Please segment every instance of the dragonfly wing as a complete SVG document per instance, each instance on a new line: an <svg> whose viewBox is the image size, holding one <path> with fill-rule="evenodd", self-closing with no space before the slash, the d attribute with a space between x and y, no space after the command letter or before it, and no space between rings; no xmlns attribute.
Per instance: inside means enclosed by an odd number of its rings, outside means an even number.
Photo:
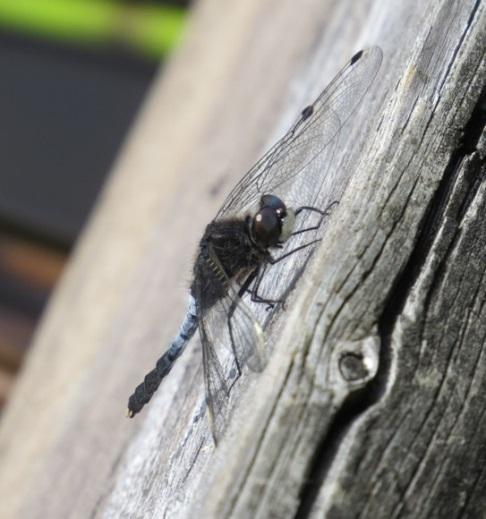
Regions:
<svg viewBox="0 0 486 519"><path fill-rule="evenodd" d="M278 194L280 189L285 188L304 172L311 163L330 145L335 141L342 127L356 109L374 79L382 61L382 50L378 47L372 47L356 54L331 82L312 104L305 108L296 122L286 134L252 167L231 192L216 217L240 213L258 202L262 194L269 193Z"/></svg>
<svg viewBox="0 0 486 519"><path fill-rule="evenodd" d="M209 258L214 268L219 270L228 283L228 293L209 308L205 303L205 293L198 293L199 334L201 339L206 397L213 437L216 443L222 435L226 427L230 412L229 401L231 386L235 379L235 364L238 372L245 365L255 371L261 371L264 367L266 362L262 329L251 311L242 300L234 286L227 276L221 262L210 243L208 247ZM232 355L222 352L218 355L218 351L223 344L231 344Z"/></svg>
<svg viewBox="0 0 486 519"><path fill-rule="evenodd" d="M266 357L264 343L264 336L262 328L255 315L242 299L242 294L240 294L234 283L229 279L219 258L213 247L209 246L209 252L210 260L226 280L227 286L227 294L217 302L215 306L221 314L227 316L227 328L233 353L239 370L246 364L253 371L259 371L263 370L266 364Z"/></svg>
<svg viewBox="0 0 486 519"><path fill-rule="evenodd" d="M215 443L221 438L227 423L229 412L228 401L229 403L229 390L224 371L214 348L214 340L208 329L207 313L203 313L202 317L199 322L199 329L202 347L203 366L206 395L206 401L209 413L210 423L212 433Z"/></svg>

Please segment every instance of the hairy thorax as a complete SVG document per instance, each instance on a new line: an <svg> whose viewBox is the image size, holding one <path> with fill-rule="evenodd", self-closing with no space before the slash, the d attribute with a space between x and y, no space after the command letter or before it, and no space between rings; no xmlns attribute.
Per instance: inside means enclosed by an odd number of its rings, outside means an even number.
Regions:
<svg viewBox="0 0 486 519"><path fill-rule="evenodd" d="M240 285L248 274L263 262L266 253L257 249L250 239L244 220L235 218L216 221L211 222L207 227L199 245L198 254L194 267L194 280L191 286L191 293L200 304L207 308L213 306L215 302L226 295L228 291L228 280L236 280Z"/></svg>

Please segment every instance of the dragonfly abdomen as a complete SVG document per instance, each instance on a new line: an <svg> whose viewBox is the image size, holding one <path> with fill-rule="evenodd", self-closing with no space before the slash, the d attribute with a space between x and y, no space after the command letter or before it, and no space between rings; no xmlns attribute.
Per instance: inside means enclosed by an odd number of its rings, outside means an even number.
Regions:
<svg viewBox="0 0 486 519"><path fill-rule="evenodd" d="M129 398L127 414L130 418L136 415L151 398L159 386L164 377L169 373L174 363L183 351L186 345L194 334L198 326L198 320L194 298L190 296L189 305L183 322L176 336L167 351L158 359L155 368L146 375L143 382L137 386L133 394Z"/></svg>

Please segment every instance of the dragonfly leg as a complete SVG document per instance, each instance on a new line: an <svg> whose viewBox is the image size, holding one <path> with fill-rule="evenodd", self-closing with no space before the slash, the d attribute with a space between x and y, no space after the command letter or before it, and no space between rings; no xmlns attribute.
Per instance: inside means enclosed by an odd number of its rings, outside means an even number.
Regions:
<svg viewBox="0 0 486 519"><path fill-rule="evenodd" d="M316 243L321 240L313 240L313 241L295 248L283 255L277 258L268 255L267 259L262 268L258 267L255 271L250 274L249 279L253 280L256 277L255 283L251 289L246 289L251 295L251 300L254 302L267 304L267 310L272 309L275 305L280 304L284 305L285 299L275 299L265 298L259 295L258 293L266 268L270 264L274 264L287 258L292 254ZM337 201L333 201L325 210L310 206L300 206L295 212L296 216L303 211L315 212L321 215L321 217L318 224L314 226L294 232L289 236L294 236L306 232L319 229L320 226L324 218L329 215L332 207L338 203ZM282 248L282 243L276 246Z"/></svg>
<svg viewBox="0 0 486 519"><path fill-rule="evenodd" d="M277 263L285 259L296 252L297 252L317 243L322 240L316 239L293 249L288 252L277 258L270 256L267 259L268 263L272 265Z"/></svg>
<svg viewBox="0 0 486 519"><path fill-rule="evenodd" d="M277 304L283 302L282 300L278 300L268 299L262 297L258 294L258 290L266 268L267 264L265 262L263 268L258 267L253 271L250 274L241 287L240 286L239 294L240 298L245 292L251 294L251 301L258 303L268 304L268 309L272 308ZM249 288L249 286L255 279L255 282L252 288Z"/></svg>
<svg viewBox="0 0 486 519"><path fill-rule="evenodd" d="M328 217L333 206L338 204L338 201L333 201L324 211L318 208L310 206L303 206L298 208L295 212L296 216L304 210L317 213L321 215L318 224L308 228L293 232L290 236L295 236L302 233L319 229L322 222L327 215Z"/></svg>
<svg viewBox="0 0 486 519"><path fill-rule="evenodd" d="M284 300L280 299L271 299L262 297L258 293L260 286L262 280L268 263L265 263L263 268L259 269L258 275L252 288L250 291L251 295L251 300L254 302L265 304L267 305L267 310L272 309L275 305L284 303Z"/></svg>

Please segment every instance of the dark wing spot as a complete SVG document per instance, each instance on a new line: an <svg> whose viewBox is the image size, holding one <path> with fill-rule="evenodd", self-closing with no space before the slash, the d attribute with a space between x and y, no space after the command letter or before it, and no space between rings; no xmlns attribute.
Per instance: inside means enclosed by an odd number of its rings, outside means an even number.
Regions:
<svg viewBox="0 0 486 519"><path fill-rule="evenodd" d="M314 109L313 105L309 105L303 109L301 114L302 116L302 120L305 120L309 118L313 113Z"/></svg>
<svg viewBox="0 0 486 519"><path fill-rule="evenodd" d="M352 65L358 61L361 57L363 53L363 50L360 50L352 57L350 61L350 65Z"/></svg>

